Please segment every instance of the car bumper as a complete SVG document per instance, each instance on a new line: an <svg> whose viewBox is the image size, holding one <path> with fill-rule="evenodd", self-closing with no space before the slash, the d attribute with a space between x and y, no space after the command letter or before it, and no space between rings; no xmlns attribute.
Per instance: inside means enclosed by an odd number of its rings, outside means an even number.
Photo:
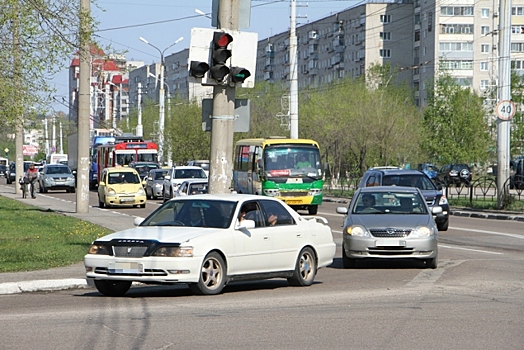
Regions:
<svg viewBox="0 0 524 350"><path fill-rule="evenodd" d="M163 283L195 283L199 280L202 261L202 257L190 257L178 258L156 257L126 258L117 258L105 255L92 255L90 254L85 256L84 263L87 279L131 281L162 284Z"/></svg>
<svg viewBox="0 0 524 350"><path fill-rule="evenodd" d="M117 206L137 205L141 205L146 203L146 198L145 194L140 196L106 196L105 201L106 205Z"/></svg>
<svg viewBox="0 0 524 350"><path fill-rule="evenodd" d="M436 236L429 238L419 238L415 239L401 238L370 238L352 237L350 238L344 237L344 248L347 257L356 259L361 258L375 258L392 259L396 258L403 259L427 259L437 256L438 246Z"/></svg>

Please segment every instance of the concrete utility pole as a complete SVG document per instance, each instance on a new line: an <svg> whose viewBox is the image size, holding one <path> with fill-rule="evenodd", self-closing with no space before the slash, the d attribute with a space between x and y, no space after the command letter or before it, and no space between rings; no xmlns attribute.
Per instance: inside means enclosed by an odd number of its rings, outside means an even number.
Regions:
<svg viewBox="0 0 524 350"><path fill-rule="evenodd" d="M78 139L77 152L78 164L76 182L77 186L76 207L76 213L89 213L89 140L90 118L90 48L91 42L89 25L87 16L90 15L90 0L80 0L80 32L79 55L80 63L79 82Z"/></svg>
<svg viewBox="0 0 524 350"><path fill-rule="evenodd" d="M511 14L512 0L500 0L499 11L500 16L499 25L499 75L498 98L499 102L511 100L511 63L510 59L511 33ZM506 193L504 185L510 174L509 166L510 160L510 136L511 118L507 119L503 119L499 117L497 120L497 161L498 165L497 176L497 194L498 192L497 204L499 208L503 208L503 201Z"/></svg>
<svg viewBox="0 0 524 350"><path fill-rule="evenodd" d="M17 88L16 90L20 92L20 89L22 78L21 53L20 42L20 21L18 15L14 15L12 24L13 26L13 69L14 83ZM24 121L23 114L15 116L15 158L16 182L24 174L23 160L23 131ZM14 103L18 108L14 109L21 113L23 104L20 95L14 97ZM15 186L15 194L21 194L20 186ZM15 1L14 6L19 7L18 1ZM18 14L16 10L13 13Z"/></svg>
<svg viewBox="0 0 524 350"><path fill-rule="evenodd" d="M290 115L290 139L298 139L298 74L297 47L296 24L296 0L291 0L290 7L291 7L290 22L290 43L289 47L290 65L290 109L289 107Z"/></svg>
<svg viewBox="0 0 524 350"><path fill-rule="evenodd" d="M138 95L138 118L136 130L136 136L138 136L142 137L143 135L142 115L141 99L142 91L142 87L140 82L139 81L137 85Z"/></svg>
<svg viewBox="0 0 524 350"><path fill-rule="evenodd" d="M213 88L213 109L211 139L210 164L209 193L214 194L229 193L230 191L232 176L232 165L233 143L234 121L235 88L228 85L215 85ZM239 0L220 0L219 4L218 21L218 29L234 30L238 30L239 26Z"/></svg>

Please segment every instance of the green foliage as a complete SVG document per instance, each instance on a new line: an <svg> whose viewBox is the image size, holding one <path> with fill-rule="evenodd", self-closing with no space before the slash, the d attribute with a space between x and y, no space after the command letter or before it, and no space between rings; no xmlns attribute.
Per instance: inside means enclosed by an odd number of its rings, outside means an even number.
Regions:
<svg viewBox="0 0 524 350"><path fill-rule="evenodd" d="M110 231L96 225L50 211L45 211L39 208L26 205L14 200L3 198L0 202L0 217L2 217L2 230L0 230L0 272L7 272L46 269L54 267L67 266L81 261L91 243L97 238L110 233ZM20 220L21 216L25 220Z"/></svg>
<svg viewBox="0 0 524 350"><path fill-rule="evenodd" d="M511 78L511 93L512 99L518 107L515 115L511 121L511 130L510 151L512 156L524 155L524 113L522 107L524 103L524 76L516 74L515 71L512 71Z"/></svg>
<svg viewBox="0 0 524 350"><path fill-rule="evenodd" d="M488 125L485 118L486 114L482 99L473 90L458 85L450 75L443 73L438 78L434 86L428 89L428 106L424 111L424 122L427 134L423 146L429 156L429 159L443 163L461 162L468 163L474 161L488 161L486 153L489 147L490 142Z"/></svg>

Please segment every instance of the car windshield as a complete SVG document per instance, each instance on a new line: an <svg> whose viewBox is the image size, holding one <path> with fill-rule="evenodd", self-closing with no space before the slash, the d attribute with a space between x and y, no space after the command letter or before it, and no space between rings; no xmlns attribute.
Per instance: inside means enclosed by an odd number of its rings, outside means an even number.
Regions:
<svg viewBox="0 0 524 350"><path fill-rule="evenodd" d="M199 199L197 200L174 200L167 202L161 207L144 220L140 226L181 226L200 227L223 228L228 228L231 222L237 202L232 201L206 200Z"/></svg>
<svg viewBox="0 0 524 350"><path fill-rule="evenodd" d="M394 185L397 186L416 187L422 190L437 190L435 186L431 180L422 174L409 174L404 175L388 175L384 176L383 181L383 186L390 186Z"/></svg>
<svg viewBox="0 0 524 350"><path fill-rule="evenodd" d="M452 169L458 171L462 170L463 169L467 169L468 167L467 165L463 164L455 164L457 165L453 165Z"/></svg>
<svg viewBox="0 0 524 350"><path fill-rule="evenodd" d="M365 215L372 214L427 214L427 207L418 192L384 191L379 191L375 192L370 192L360 193L354 200L352 213Z"/></svg>
<svg viewBox="0 0 524 350"><path fill-rule="evenodd" d="M203 169L176 169L174 174L176 179L185 178L207 178L207 177Z"/></svg>
<svg viewBox="0 0 524 350"><path fill-rule="evenodd" d="M56 166L52 167L48 167L46 171L46 174L71 174L71 170L68 167L64 166Z"/></svg>
<svg viewBox="0 0 524 350"><path fill-rule="evenodd" d="M206 194L208 185L207 183L193 183L189 185L188 194L192 195L197 194Z"/></svg>
<svg viewBox="0 0 524 350"><path fill-rule="evenodd" d="M141 182L139 178L136 173L128 172L112 172L108 174L108 183L111 184L140 184Z"/></svg>
<svg viewBox="0 0 524 350"><path fill-rule="evenodd" d="M167 171L156 171L158 172L154 172L154 180L163 180L165 175L167 174Z"/></svg>

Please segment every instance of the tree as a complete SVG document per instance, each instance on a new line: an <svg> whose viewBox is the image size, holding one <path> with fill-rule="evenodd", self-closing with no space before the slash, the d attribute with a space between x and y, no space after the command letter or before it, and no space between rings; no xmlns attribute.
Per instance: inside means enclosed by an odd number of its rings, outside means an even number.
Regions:
<svg viewBox="0 0 524 350"><path fill-rule="evenodd" d="M475 91L468 87L461 86L448 74L444 72L439 75L434 85L428 83L428 106L424 111L424 123L426 130L426 139L422 145L430 157L442 163L450 163L461 162L466 163L474 161L487 161L486 156L489 146L489 131L482 99Z"/></svg>

